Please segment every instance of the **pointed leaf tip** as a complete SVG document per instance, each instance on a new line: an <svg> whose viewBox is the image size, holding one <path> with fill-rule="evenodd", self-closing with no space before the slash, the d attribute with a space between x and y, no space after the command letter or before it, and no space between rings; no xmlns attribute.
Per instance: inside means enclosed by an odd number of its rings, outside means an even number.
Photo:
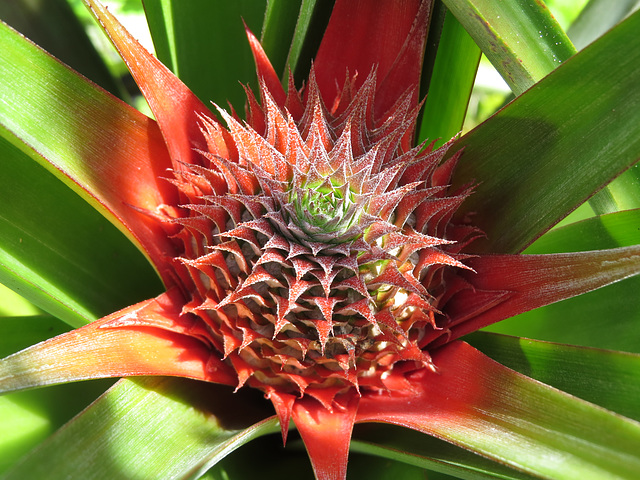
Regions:
<svg viewBox="0 0 640 480"><path fill-rule="evenodd" d="M489 255L474 257L465 263L476 271L460 273L474 288L460 291L445 308L452 319L451 331L434 342L433 346L439 345L488 325L524 312L586 293L632 276L640 274L640 245L614 249L560 254L536 255ZM504 292L493 305L476 315L468 316L468 306L476 304L479 295Z"/></svg>
<svg viewBox="0 0 640 480"><path fill-rule="evenodd" d="M176 169L181 169L180 163L199 164L199 154L195 149L206 149L206 143L200 130L201 118L206 118L215 123L211 112L183 82L140 44L98 0L84 0L89 9L106 33L126 64L145 97L158 122Z"/></svg>
<svg viewBox="0 0 640 480"><path fill-rule="evenodd" d="M358 406L359 398L354 394L338 407L330 411L317 401L309 397L296 401L293 408L293 420L303 440L313 466L317 480L344 480L346 476L347 464L350 440Z"/></svg>
<svg viewBox="0 0 640 480"><path fill-rule="evenodd" d="M255 61L258 79L263 82L267 89L273 97L277 104L282 107L286 102L286 94L282 85L274 69L261 44L245 23L245 30L251 49Z"/></svg>

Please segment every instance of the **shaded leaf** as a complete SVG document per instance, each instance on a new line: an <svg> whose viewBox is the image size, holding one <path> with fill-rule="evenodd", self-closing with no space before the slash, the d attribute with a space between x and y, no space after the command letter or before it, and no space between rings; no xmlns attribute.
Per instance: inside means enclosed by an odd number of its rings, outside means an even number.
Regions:
<svg viewBox="0 0 640 480"><path fill-rule="evenodd" d="M351 452L361 452L419 466L428 470L467 480L502 478L527 479L536 478L503 465L436 438L411 430L391 425L357 425L351 445Z"/></svg>
<svg viewBox="0 0 640 480"><path fill-rule="evenodd" d="M74 14L67 0L51 0L36 2L28 0L8 0L0 3L0 19L7 23L54 56L118 97L123 98L123 87L112 75L87 35L82 24Z"/></svg>
<svg viewBox="0 0 640 480"><path fill-rule="evenodd" d="M14 393L0 396L0 473L2 473L20 457L36 446L85 407L113 383L110 379L79 384L60 385L45 390ZM64 323L50 316L42 315L34 315L23 317L0 317L0 358L4 356L63 332L69 328Z"/></svg>
<svg viewBox="0 0 640 480"><path fill-rule="evenodd" d="M590 0L582 10L577 18L567 30L567 34L577 49L580 50L599 37L626 17L629 13L638 8L640 4L639 0L620 0L613 2L606 0Z"/></svg>
<svg viewBox="0 0 640 480"><path fill-rule="evenodd" d="M418 132L418 139L440 139L435 146L440 146L462 130L464 120L480 57L480 50L473 40L451 13L447 12L445 18L430 81L422 118Z"/></svg>
<svg viewBox="0 0 640 480"><path fill-rule="evenodd" d="M158 58L168 67L205 103L212 102L225 107L228 101L241 113L246 97L240 83L249 84L256 88L257 84L249 47L243 27L242 19L253 32L259 32L263 21L266 0L237 0L232 2L203 0L144 0L144 6Z"/></svg>
<svg viewBox="0 0 640 480"><path fill-rule="evenodd" d="M264 16L260 41L276 72L281 75L286 71L288 53L291 47L295 29L300 17L302 13L309 9L308 5L309 1L297 0L268 0ZM304 42L303 37L297 41Z"/></svg>

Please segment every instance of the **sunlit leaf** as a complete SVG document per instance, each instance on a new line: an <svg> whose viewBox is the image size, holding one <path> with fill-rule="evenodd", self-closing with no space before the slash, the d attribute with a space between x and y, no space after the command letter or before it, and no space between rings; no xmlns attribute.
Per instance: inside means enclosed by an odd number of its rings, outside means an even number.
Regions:
<svg viewBox="0 0 640 480"><path fill-rule="evenodd" d="M491 0L444 0L445 4L462 24L512 89L517 96L542 78L576 52L569 39L542 2L498 2Z"/></svg>
<svg viewBox="0 0 640 480"><path fill-rule="evenodd" d="M484 123L460 139L456 146L465 150L454 178L457 184L481 181L462 209L474 213L473 222L486 233L487 238L473 243L472 248L478 251L509 252L519 251L617 174L637 161L640 156L640 89L635 88L640 82L640 13L636 13L605 36L572 58ZM582 88L574 88L578 78Z"/></svg>
<svg viewBox="0 0 640 480"><path fill-rule="evenodd" d="M463 124L480 56L480 50L468 34L451 13L447 12L445 18L438 46L438 50L429 84L422 120L419 129L419 139L432 139L441 138L435 145L441 145L460 132Z"/></svg>
<svg viewBox="0 0 640 480"><path fill-rule="evenodd" d="M156 276L144 257L117 229L82 199L17 147L0 137L0 155L3 173L0 177L0 274L0 281L10 287L41 308L76 327L143 298L151 296L161 288Z"/></svg>
<svg viewBox="0 0 640 480"><path fill-rule="evenodd" d="M288 52L289 52L297 22L298 22L303 2L302 0L268 0L264 16L264 20L260 37L260 41L274 68L277 73L282 74L286 69ZM310 3L305 0L305 4Z"/></svg>
<svg viewBox="0 0 640 480"><path fill-rule="evenodd" d="M637 400L640 396L640 355L607 350L573 346L481 332L477 332L464 338L493 359L530 377L630 418L640 421L640 405Z"/></svg>
<svg viewBox="0 0 640 480"><path fill-rule="evenodd" d="M136 380L123 380L119 382L85 411L15 465L2 480L33 478L137 479L160 478L196 478L227 453L258 436L279 431L277 420L273 418L250 425L261 418L262 412L250 411L250 407L237 396L233 397L230 389L225 393L210 385L169 378L152 378ZM238 423L237 417L249 423Z"/></svg>

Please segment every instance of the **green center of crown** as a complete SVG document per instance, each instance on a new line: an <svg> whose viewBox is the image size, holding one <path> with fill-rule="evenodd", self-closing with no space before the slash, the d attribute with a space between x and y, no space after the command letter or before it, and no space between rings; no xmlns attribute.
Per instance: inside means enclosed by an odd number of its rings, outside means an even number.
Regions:
<svg viewBox="0 0 640 480"><path fill-rule="evenodd" d="M289 210L293 215L292 221L313 240L333 243L346 241L352 238L343 238L358 221L360 214L360 208L354 201L354 194L346 185L340 186L334 185L327 179L321 183L310 184L294 189L290 192L289 199L293 208Z"/></svg>

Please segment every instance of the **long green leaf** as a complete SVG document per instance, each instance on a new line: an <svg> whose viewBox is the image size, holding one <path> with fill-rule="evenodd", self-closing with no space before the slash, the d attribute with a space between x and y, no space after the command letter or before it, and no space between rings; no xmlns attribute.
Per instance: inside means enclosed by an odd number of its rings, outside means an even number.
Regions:
<svg viewBox="0 0 640 480"><path fill-rule="evenodd" d="M515 93L519 95L576 52L569 39L542 2L498 2L491 0L442 0L466 29Z"/></svg>
<svg viewBox="0 0 640 480"><path fill-rule="evenodd" d="M618 23L635 8L640 7L640 0L623 0L612 2L605 0L591 0L584 8L568 30L567 34L574 44L579 50L595 40ZM640 181L640 169L636 167L625 172L604 189L592 197L589 202L597 214L610 213L621 210L640 207L640 191L637 187Z"/></svg>
<svg viewBox="0 0 640 480"><path fill-rule="evenodd" d="M3 173L0 180L0 281L46 311L74 326L80 326L103 315L157 293L161 287L152 269L143 256L126 237L80 197L74 193L49 172L35 162L31 157L0 136L0 155Z"/></svg>
<svg viewBox="0 0 640 480"><path fill-rule="evenodd" d="M114 382L110 380L62 385L38 391L21 392L0 396L0 474L30 450L36 446L85 407ZM69 328L63 322L50 316L33 316L23 317L8 317L0 318L0 358L63 332Z"/></svg>
<svg viewBox="0 0 640 480"><path fill-rule="evenodd" d="M138 380L121 380L86 410L39 447L31 452L2 477L3 480L32 478L137 479L195 479L220 458L255 437L279 431L278 421L273 417L254 424L238 424L236 417L247 419L255 416L237 395L232 399L230 390L226 395L210 385L169 378L147 378ZM233 402L225 404L222 399Z"/></svg>
<svg viewBox="0 0 640 480"><path fill-rule="evenodd" d="M261 43L276 72L281 74L286 71L287 58L300 12L303 2L302 0L268 0L262 28Z"/></svg>
<svg viewBox="0 0 640 480"><path fill-rule="evenodd" d="M294 74L296 81L296 85L299 87L307 80L310 69L311 63L319 47L322 36L327 26L334 4L334 0L328 0L319 2L316 0L303 0L300 10L300 13L296 24L293 37L287 58L287 66ZM284 82L286 80L287 71L282 73Z"/></svg>
<svg viewBox="0 0 640 480"><path fill-rule="evenodd" d="M24 298L2 284L0 284L0 317L9 316L21 316L36 315L43 312L40 309Z"/></svg>
<svg viewBox="0 0 640 480"><path fill-rule="evenodd" d="M567 34L577 49L580 50L603 34L622 20L626 16L640 5L640 1L636 0L619 0L612 2L609 0L590 0L580 13L578 17L567 31Z"/></svg>
<svg viewBox="0 0 640 480"><path fill-rule="evenodd" d="M445 17L434 66L430 81L422 119L419 130L419 139L440 139L436 145L441 145L460 132L462 128L480 56L480 50L473 40L451 13L447 12Z"/></svg>
<svg viewBox="0 0 640 480"><path fill-rule="evenodd" d="M519 251L617 174L634 163L640 156L640 64L640 13L636 13L599 40L572 58L491 118L462 138L457 144L458 148L466 148L453 181L458 185L469 182L481 182L462 208L465 212L474 212L473 222L487 234L487 239L476 242L471 246L478 251L507 252ZM582 88L575 88L578 80Z"/></svg>
<svg viewBox="0 0 640 480"><path fill-rule="evenodd" d="M573 346L481 332L477 332L467 337L468 341L493 359L521 373L627 417L640 421L640 355L599 349Z"/></svg>
<svg viewBox="0 0 640 480"><path fill-rule="evenodd" d="M241 83L257 86L251 51L244 30L242 19L254 33L259 33L262 24L266 0L237 0L232 2L203 0L144 0L144 6L158 58L166 65L205 103L213 102L224 107L229 102L241 113L246 98Z"/></svg>
<svg viewBox="0 0 640 480"><path fill-rule="evenodd" d="M356 427L351 445L351 451L365 453L419 466L430 471L442 473L466 480L503 479L528 479L537 478L470 452L464 449L438 439L411 430L385 425L365 425L360 428Z"/></svg>
<svg viewBox="0 0 640 480"><path fill-rule="evenodd" d="M17 145L96 208L146 253L156 266L161 266L172 246L161 226L139 211L154 211L160 205L175 201L173 187L163 178L170 163L166 146L156 123L152 120L98 88L29 42L4 24L0 24L0 127L0 135Z"/></svg>
<svg viewBox="0 0 640 480"><path fill-rule="evenodd" d="M640 223L640 209L625 211L602 215L551 230L526 249L524 253L529 254L564 253L569 252L616 248L640 244L640 231L638 227Z"/></svg>
<svg viewBox="0 0 640 480"><path fill-rule="evenodd" d="M114 382L110 380L95 380L89 382L60 385L38 391L35 390L8 394L0 397L0 476L21 457L38 445L86 407L107 389Z"/></svg>
<svg viewBox="0 0 640 480"><path fill-rule="evenodd" d="M295 440L297 435L296 431L291 431L285 448L277 437L269 436L258 438L254 440L228 455L207 472L201 479L206 480L243 480L259 476L261 480L279 480L293 478L301 480L314 479L313 471L307 454L301 440ZM258 464L260 469L255 469ZM251 459L250 463L246 459Z"/></svg>

